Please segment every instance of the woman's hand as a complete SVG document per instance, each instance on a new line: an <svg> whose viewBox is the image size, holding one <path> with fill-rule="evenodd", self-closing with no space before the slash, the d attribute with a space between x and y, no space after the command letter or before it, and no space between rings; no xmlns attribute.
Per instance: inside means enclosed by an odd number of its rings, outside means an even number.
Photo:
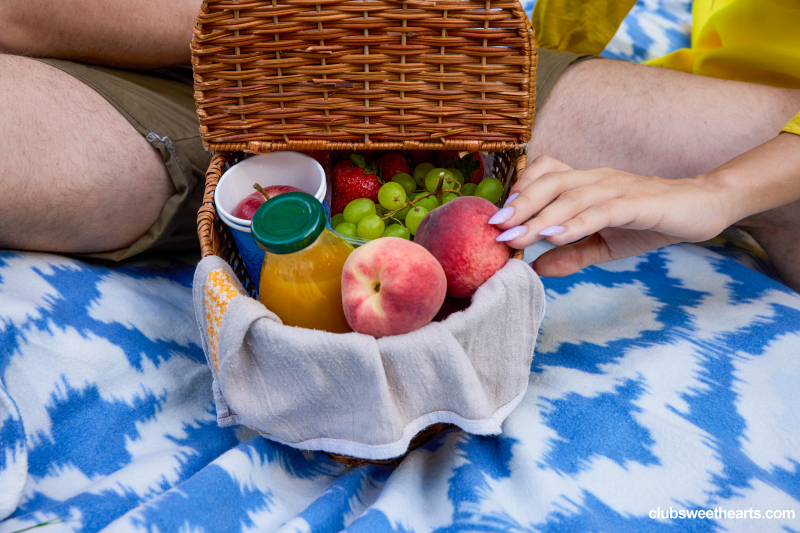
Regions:
<svg viewBox="0 0 800 533"><path fill-rule="evenodd" d="M533 266L537 273L546 276L565 276L590 265L633 256L671 244L682 242L699 242L713 238L738 219L733 211L730 199L715 182L705 176L673 180L635 175L607 168L585 171L574 170L560 161L543 156L536 159L522 174L510 191L509 202L489 221L505 231L497 239L506 241L513 248L522 249L543 238L559 247L545 253L536 260Z"/></svg>

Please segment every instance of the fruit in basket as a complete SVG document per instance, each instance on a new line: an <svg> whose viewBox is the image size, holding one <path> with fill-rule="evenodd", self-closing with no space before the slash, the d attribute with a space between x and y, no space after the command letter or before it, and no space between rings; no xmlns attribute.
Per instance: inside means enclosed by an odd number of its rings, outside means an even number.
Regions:
<svg viewBox="0 0 800 533"><path fill-rule="evenodd" d="M356 224L366 216L376 214L376 205L372 200L364 198L360 198L352 201L347 204L342 213L345 221Z"/></svg>
<svg viewBox="0 0 800 533"><path fill-rule="evenodd" d="M337 214L343 212L346 206L352 201L359 198L367 198L378 203L378 192L381 186L378 180L375 169L371 166L367 167L363 158L357 155L353 155L352 160L339 162L333 169L332 190L332 213Z"/></svg>
<svg viewBox="0 0 800 533"><path fill-rule="evenodd" d="M406 173L399 173L392 177L390 181L398 183L403 187L408 197L416 190L417 185L415 180L410 174Z"/></svg>
<svg viewBox="0 0 800 533"><path fill-rule="evenodd" d="M252 220L253 215L262 204L266 201L266 197L259 190L249 195L242 200L233 211L232 216L241 219ZM288 192L304 192L295 187L286 185L274 185L262 189L270 198Z"/></svg>
<svg viewBox="0 0 800 533"><path fill-rule="evenodd" d="M381 168L381 176L384 181L389 181L396 175L402 173L408 173L409 169L408 165L404 157L399 153L394 152L383 155L374 162Z"/></svg>
<svg viewBox="0 0 800 533"><path fill-rule="evenodd" d="M456 199L437 209L424 218L416 229L415 242L426 248L441 263L447 278L448 294L458 298L471 296L476 290L498 270L504 266L509 258L511 250L506 244L495 240L502 231L494 225L487 224L489 220L499 209L486 199L471 196Z"/></svg>
<svg viewBox="0 0 800 533"><path fill-rule="evenodd" d="M392 224L387 226L383 233L382 237L397 237L405 239L410 240L411 236L410 231L405 227L398 224Z"/></svg>
<svg viewBox="0 0 800 533"><path fill-rule="evenodd" d="M483 198L494 204L499 201L502 196L503 190L503 183L498 179L493 177L489 177L484 179L478 184L474 194L475 196Z"/></svg>
<svg viewBox="0 0 800 533"><path fill-rule="evenodd" d="M445 192L447 193L442 194L442 198L441 202L443 206L444 205L449 202L459 197L456 193L449 192Z"/></svg>
<svg viewBox="0 0 800 533"><path fill-rule="evenodd" d="M429 172L435 168L435 167L432 163L424 162L416 166L413 173L413 178L419 187L424 187L425 178Z"/></svg>
<svg viewBox="0 0 800 533"><path fill-rule="evenodd" d="M423 196L427 196L418 202L414 206L425 208L429 212L440 206L440 204L435 195L430 195L427 191L423 191L418 193L414 195L413 201Z"/></svg>
<svg viewBox="0 0 800 533"><path fill-rule="evenodd" d="M438 166L443 167L450 167L454 166L455 162L459 160L459 156L458 151L450 150L439 150L436 155L436 162Z"/></svg>
<svg viewBox="0 0 800 533"><path fill-rule="evenodd" d="M344 217L342 213L335 215L331 218L330 226L335 229L338 225L344 222L345 222Z"/></svg>
<svg viewBox="0 0 800 533"><path fill-rule="evenodd" d="M336 151L337 155L340 159L347 160L351 160L351 157L354 155L361 157L367 164L372 164L375 152L370 150L350 150L348 151Z"/></svg>
<svg viewBox="0 0 800 533"><path fill-rule="evenodd" d="M385 228L385 223L379 216L375 214L364 216L357 224L357 231L358 237L367 240L371 240L376 239L382 236Z"/></svg>
<svg viewBox="0 0 800 533"><path fill-rule="evenodd" d="M429 192L433 192L437 190L441 180L442 184L442 188L451 189L455 188L457 181L451 172L443 168L434 168L426 175L425 182L425 187Z"/></svg>
<svg viewBox="0 0 800 533"><path fill-rule="evenodd" d="M339 224L333 229L339 234L355 238L358 237L357 227L355 224L348 222L343 222Z"/></svg>
<svg viewBox="0 0 800 533"><path fill-rule="evenodd" d="M475 153L468 154L460 159L455 163L455 167L462 172L467 182L478 184L484 178L484 165L481 157L479 153L475 152Z"/></svg>
<svg viewBox="0 0 800 533"><path fill-rule="evenodd" d="M406 217L408 213L412 208L412 207L413 206L409 205L407 207L401 210L393 215L393 218L399 220L404 220Z"/></svg>
<svg viewBox="0 0 800 533"><path fill-rule="evenodd" d="M434 164L434 155L432 151L428 150L408 150L407 153L413 165L416 166L424 162Z"/></svg>
<svg viewBox="0 0 800 533"><path fill-rule="evenodd" d="M462 186L465 182L465 179L463 173L458 169L454 167L447 167L447 171L448 169Z"/></svg>
<svg viewBox="0 0 800 533"><path fill-rule="evenodd" d="M388 210L395 210L403 207L406 200L406 192L403 186L398 183L392 182L388 182L381 186L378 196L379 201L381 206Z"/></svg>
<svg viewBox="0 0 800 533"><path fill-rule="evenodd" d="M473 183L466 183L461 187L460 191L462 194L462 196L475 196L475 192L477 188L477 185Z"/></svg>
<svg viewBox="0 0 800 533"><path fill-rule="evenodd" d="M428 210L423 207L415 207L410 210L406 216L405 221L406 227L409 229L410 233L415 235L418 227L424 218L429 212Z"/></svg>
<svg viewBox="0 0 800 533"><path fill-rule="evenodd" d="M344 314L351 328L355 331L377 337L404 334L428 324L437 313L445 297L447 286L446 276L441 266L429 252L415 243L397 237L387 237L372 241L354 250L345 263L342 275L342 293Z"/></svg>

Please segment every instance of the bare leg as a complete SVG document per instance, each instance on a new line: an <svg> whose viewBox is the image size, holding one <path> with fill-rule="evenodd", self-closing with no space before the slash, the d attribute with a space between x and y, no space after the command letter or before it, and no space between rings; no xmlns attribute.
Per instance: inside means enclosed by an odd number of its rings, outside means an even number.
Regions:
<svg viewBox="0 0 800 533"><path fill-rule="evenodd" d="M0 54L0 117L0 152L4 157L0 172L0 247L59 252L95 252L115 250L129 245L146 232L156 219L174 189L159 153L100 95L70 76L48 65L26 58Z"/></svg>
<svg viewBox="0 0 800 533"><path fill-rule="evenodd" d="M800 90L785 89L704 77L660 68L608 60L590 60L573 65L564 72L537 113L529 148L529 160L539 155L548 155L579 169L590 169L605 166L642 175L655 175L666 178L690 177L710 170L776 136L785 123L800 110Z"/></svg>
<svg viewBox="0 0 800 533"><path fill-rule="evenodd" d="M703 77L659 68L605 60L592 60L576 64L565 71L537 113L529 148L529 161L541 154L552 156L578 169L609 167L642 175L655 175L667 178L687 178L706 172L775 137L786 122L800 110L800 91ZM768 254L787 285L800 291L800 205L793 204L744 219L740 225L750 232Z"/></svg>
<svg viewBox="0 0 800 533"><path fill-rule="evenodd" d="M743 219L738 225L750 234L768 254L772 262L785 284L800 293L800 202L795 202L782 207Z"/></svg>
<svg viewBox="0 0 800 533"><path fill-rule="evenodd" d="M188 64L190 59L189 44L202 0L105 0L100 4L93 0L0 0L0 20L2 27L0 34L0 48L16 54L38 57L60 58L83 62L134 68L147 68L170 65Z"/></svg>

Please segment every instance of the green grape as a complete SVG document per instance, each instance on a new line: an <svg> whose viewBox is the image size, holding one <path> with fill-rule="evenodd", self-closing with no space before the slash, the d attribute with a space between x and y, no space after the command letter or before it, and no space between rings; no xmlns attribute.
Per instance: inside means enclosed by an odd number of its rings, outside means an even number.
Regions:
<svg viewBox="0 0 800 533"><path fill-rule="evenodd" d="M415 180L410 174L404 173L399 173L391 178L391 182L395 182L400 184L406 192L407 196L412 194L415 190L417 185Z"/></svg>
<svg viewBox="0 0 800 533"><path fill-rule="evenodd" d="M477 184L471 183L465 183L460 190L463 196L475 196L475 192L477 188Z"/></svg>
<svg viewBox="0 0 800 533"><path fill-rule="evenodd" d="M423 162L418 165L414 170L413 177L419 187L425 187L425 178L430 170L435 168L433 164L427 162Z"/></svg>
<svg viewBox="0 0 800 533"><path fill-rule="evenodd" d="M443 205L459 197L456 193L449 192L442 194L442 205Z"/></svg>
<svg viewBox="0 0 800 533"><path fill-rule="evenodd" d="M343 213L345 222L356 224L362 219L367 216L376 214L376 207L373 201L367 198L360 198L352 201L346 206Z"/></svg>
<svg viewBox="0 0 800 533"><path fill-rule="evenodd" d="M495 203L500 200L503 192L503 187L502 183L498 178L490 177L482 180L478 185L475 192L475 196L481 197L486 199L492 203Z"/></svg>
<svg viewBox="0 0 800 533"><path fill-rule="evenodd" d="M438 187L440 179L444 176L443 188L455 188L456 179L449 170L441 168L433 168L427 175L425 179L425 187L430 192L434 192Z"/></svg>
<svg viewBox="0 0 800 533"><path fill-rule="evenodd" d="M428 214L428 210L422 207L416 207L410 211L406 217L406 226L412 235L416 233L417 229L424 217Z"/></svg>
<svg viewBox="0 0 800 533"><path fill-rule="evenodd" d="M406 192L404 188L401 184L393 182L389 182L382 185L378 193L378 197L380 205L389 210L393 210L401 208L404 204L406 200Z"/></svg>
<svg viewBox="0 0 800 533"><path fill-rule="evenodd" d="M343 222L339 224L333 229L339 234L351 237L356 237L358 236L357 232L357 228L355 224L347 222Z"/></svg>
<svg viewBox="0 0 800 533"><path fill-rule="evenodd" d="M334 215L331 219L330 226L335 229L338 225L344 222L345 222L343 214L339 213L340 214Z"/></svg>
<svg viewBox="0 0 800 533"><path fill-rule="evenodd" d="M395 219L402 220L406 217L411 208L410 204L409 206L403 209L397 213L393 216Z"/></svg>
<svg viewBox="0 0 800 533"><path fill-rule="evenodd" d="M361 219L357 226L357 231L358 237L368 240L376 239L382 236L385 228L385 223L381 218L374 214L371 214Z"/></svg>
<svg viewBox="0 0 800 533"><path fill-rule="evenodd" d="M453 175L460 184L462 185L465 183L465 179L463 174L459 169L452 167L454 168L447 168Z"/></svg>
<svg viewBox="0 0 800 533"><path fill-rule="evenodd" d="M383 233L382 237L397 237L409 240L411 234L408 228L402 226L398 224L392 224L387 226Z"/></svg>
<svg viewBox="0 0 800 533"><path fill-rule="evenodd" d="M414 204L416 206L423 207L429 212L438 207L439 207L439 203L434 194ZM415 195L414 200L429 193L423 191Z"/></svg>

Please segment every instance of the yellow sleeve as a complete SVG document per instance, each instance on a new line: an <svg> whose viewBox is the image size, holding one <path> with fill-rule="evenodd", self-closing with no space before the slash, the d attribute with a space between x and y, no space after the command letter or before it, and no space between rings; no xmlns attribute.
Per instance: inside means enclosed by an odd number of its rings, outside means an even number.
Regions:
<svg viewBox="0 0 800 533"><path fill-rule="evenodd" d="M782 132L786 132L795 134L800 136L800 113L799 113L793 117L782 130Z"/></svg>
<svg viewBox="0 0 800 533"><path fill-rule="evenodd" d="M579 54L583 53L600 54L613 37L623 20L637 0L537 0L532 16L532 25L535 31L536 46L557 51L567 51Z"/></svg>

